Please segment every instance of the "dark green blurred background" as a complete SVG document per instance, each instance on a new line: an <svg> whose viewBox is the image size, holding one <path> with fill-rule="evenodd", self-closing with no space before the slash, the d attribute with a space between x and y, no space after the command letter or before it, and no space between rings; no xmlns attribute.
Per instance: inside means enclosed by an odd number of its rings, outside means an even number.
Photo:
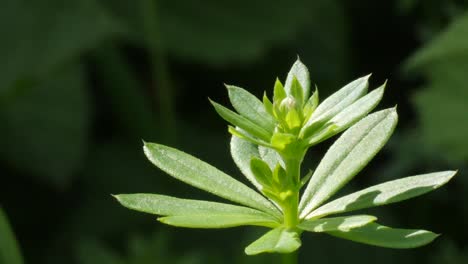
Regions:
<svg viewBox="0 0 468 264"><path fill-rule="evenodd" d="M370 210L388 225L427 229L444 234L429 246L412 250L391 250L362 245L321 235L305 234L300 256L301 263L410 263L449 264L468 263L468 67L468 0L406 0L387 1L303 0L242 0L234 1L114 0L49 1L2 0L0 10L0 202L12 225L27 263L126 264L181 263L276 263L277 255L245 257L242 249L263 230L259 228L241 228L218 230L175 229L158 223L153 216L126 210L110 197L111 193L153 192L188 198L216 199L176 181L152 166L143 156L141 139L175 146L208 162L242 180L229 155L227 125L215 114L206 97L228 104L224 83L240 85L260 97L265 89L270 95L276 77L283 79L298 54L309 68L313 82L317 84L322 99L348 82L372 71L371 88L389 79L386 94L378 109L398 105L400 123L389 143L367 168L352 181L346 192L391 179L438 170L459 169L459 174L450 184L433 193L401 204ZM317 146L307 158L307 165L314 166L331 142Z"/></svg>

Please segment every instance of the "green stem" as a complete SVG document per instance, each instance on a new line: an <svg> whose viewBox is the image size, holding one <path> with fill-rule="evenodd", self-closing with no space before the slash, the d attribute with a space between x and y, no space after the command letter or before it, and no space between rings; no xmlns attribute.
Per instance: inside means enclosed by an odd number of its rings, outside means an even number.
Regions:
<svg viewBox="0 0 468 264"><path fill-rule="evenodd" d="M175 140L175 110L173 94L174 94L167 63L166 52L162 39L163 39L160 28L157 0L141 0L141 11L145 33L147 47L150 53L150 58L153 80L152 85L156 99L156 103L159 109L159 117L158 122L164 129L164 136L166 140Z"/></svg>
<svg viewBox="0 0 468 264"><path fill-rule="evenodd" d="M284 222L285 226L291 228L295 228L298 223L298 210L299 196L299 192L298 188L295 188L289 191L293 192L286 202L283 209L284 213ZM297 159L285 159L285 168L288 178L293 180L296 183L300 181L300 166L303 159Z"/></svg>
<svg viewBox="0 0 468 264"><path fill-rule="evenodd" d="M288 254L283 254L282 257L282 264L297 264L298 262L298 251L293 252Z"/></svg>

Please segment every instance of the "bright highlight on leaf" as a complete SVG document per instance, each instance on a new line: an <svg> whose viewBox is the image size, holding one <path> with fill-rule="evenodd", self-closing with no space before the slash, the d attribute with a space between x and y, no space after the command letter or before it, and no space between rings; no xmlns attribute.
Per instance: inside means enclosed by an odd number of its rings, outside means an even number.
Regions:
<svg viewBox="0 0 468 264"><path fill-rule="evenodd" d="M320 103L317 88L311 95L310 88L311 84L308 70L301 61L297 60L289 71L284 86L278 78L273 87L273 96L270 100L265 91L262 101L240 87L228 85L229 98L235 111L211 101L217 113L230 124L228 130L232 135L230 145L232 158L240 171L257 190L251 188L214 167L188 154L170 147L153 143L145 143L144 151L148 159L156 166L174 178L240 205L197 200L185 199L155 194L123 194L114 196L122 205L130 209L157 215L160 222L177 227L200 228L226 228L246 225L268 227L269 231L245 248L245 254L252 255L266 253L292 253L301 246L300 236L305 232L323 233L361 243L390 248L410 248L425 245L438 236L430 231L407 229L395 229L375 223L377 217L368 215L328 216L402 201L434 190L445 184L455 175L456 171L444 171L413 176L378 184L331 201L327 201L359 173L383 147L390 137L398 121L396 108L385 109L369 114L382 99L386 83L368 93L369 75L358 79L346 85ZM345 131L330 147L316 168L309 169L307 174L302 175L301 165L309 148L343 131ZM300 196L302 186L306 186L302 196Z"/></svg>

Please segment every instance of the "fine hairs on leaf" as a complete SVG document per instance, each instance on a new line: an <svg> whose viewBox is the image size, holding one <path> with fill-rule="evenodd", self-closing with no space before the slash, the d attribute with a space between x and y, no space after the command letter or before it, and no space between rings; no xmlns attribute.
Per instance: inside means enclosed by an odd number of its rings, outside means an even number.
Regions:
<svg viewBox="0 0 468 264"><path fill-rule="evenodd" d="M226 85L233 110L210 100L216 112L229 123L227 132L231 133L230 150L234 162L253 187L244 184L211 165L177 149L154 143L144 143L144 153L151 163L171 176L185 183L225 199L228 203L186 199L158 194L120 194L114 196L120 204L130 209L155 215L161 223L178 227L193 228L227 228L241 226L258 226L269 229L244 249L247 255L270 253L290 254L296 251L302 246L301 235L307 232L320 233L365 244L388 248L411 248L427 245L439 235L427 230L393 228L378 224L376 216L350 213L357 210L399 202L433 191L450 181L457 172L452 170L421 174L381 183L330 201L328 200L358 174L384 146L391 136L397 124L398 116L396 108L389 108L371 113L382 99L386 83L368 93L370 75L359 78L346 85L320 103L318 89L311 94L311 82L308 69L298 58L287 75L284 86L278 78L273 87L273 97L269 99L265 91L262 101L241 87ZM308 149L342 132L321 159L316 168L308 168L308 173L302 176L302 164ZM287 263L296 263L295 254L291 254Z"/></svg>

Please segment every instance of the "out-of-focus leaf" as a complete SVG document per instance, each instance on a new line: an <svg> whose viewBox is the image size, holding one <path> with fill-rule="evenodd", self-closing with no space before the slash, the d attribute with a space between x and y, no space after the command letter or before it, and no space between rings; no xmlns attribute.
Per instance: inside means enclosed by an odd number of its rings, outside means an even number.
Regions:
<svg viewBox="0 0 468 264"><path fill-rule="evenodd" d="M397 114L395 109L385 109L374 113L361 120L343 134L329 149L317 167L301 199L300 206L300 217L304 218L314 209L329 198L340 188L355 176L372 159L388 140L396 125L397 121Z"/></svg>
<svg viewBox="0 0 468 264"><path fill-rule="evenodd" d="M279 227L271 230L245 248L245 253L248 255L254 255L262 253L288 253L293 252L301 246L301 242L298 233L292 230L287 229L282 227Z"/></svg>
<svg viewBox="0 0 468 264"><path fill-rule="evenodd" d="M6 0L0 9L0 34L5 37L0 43L0 56L2 60L0 67L0 119L1 143L0 158L10 166L37 176L57 187L64 187L80 166L85 148L89 121L88 99L84 74L77 57L107 39L115 35L120 29L116 22L93 0L75 1L68 3L57 0L49 1L46 5L40 2L16 1Z"/></svg>
<svg viewBox="0 0 468 264"><path fill-rule="evenodd" d="M406 69L411 70L428 67L439 62L456 58L459 56L463 56L466 60L468 57L468 38L465 37L468 33L468 11L455 19L451 25L447 27L444 31L440 33L432 40L410 57L405 66Z"/></svg>
<svg viewBox="0 0 468 264"><path fill-rule="evenodd" d="M394 203L427 193L440 187L449 181L456 173L455 171L444 171L408 177L391 181L376 185L354 193L345 196L332 201L318 208L311 213L306 218L320 217L326 215L352 211L360 209Z"/></svg>
<svg viewBox="0 0 468 264"><path fill-rule="evenodd" d="M424 230L406 229L397 229L384 226L375 223L371 223L362 227L350 230L346 232L337 231L329 232L328 233L334 236L362 243L381 247L394 248L413 248L425 245L434 240L438 235L432 232Z"/></svg>
<svg viewBox="0 0 468 264"><path fill-rule="evenodd" d="M151 162L170 175L184 182L193 186L212 193L223 198L264 211L276 216L279 216L279 211L274 205L261 195L240 182L210 165L190 155L176 149L161 145L152 143L145 143L144 150L146 155Z"/></svg>
<svg viewBox="0 0 468 264"><path fill-rule="evenodd" d="M302 0L293 2L284 0L277 1L273 4L266 0L245 0L226 2L211 0L201 2L193 0L186 1L182 4L169 0L159 0L154 14L158 20L160 37L163 44L170 53L182 58L207 62L211 64L236 63L251 61L266 53L269 47L273 47L295 37L297 33L304 29L310 15L319 5L311 1ZM144 38L142 30L143 20L139 6L124 0L117 1L113 0L101 0L120 18L132 28L133 37L137 42Z"/></svg>
<svg viewBox="0 0 468 264"><path fill-rule="evenodd" d="M4 97L6 92L15 93L13 84L26 78L40 78L80 55L121 30L120 26L105 11L95 0L73 1L68 3L58 0L48 1L46 5L41 2L7 0L3 2L0 11L0 32L4 37L0 44L0 56L2 60L0 67L0 97Z"/></svg>
<svg viewBox="0 0 468 264"><path fill-rule="evenodd" d="M0 263L11 264L23 264L23 259L17 242L13 232L11 228L7 218L1 207L0 208Z"/></svg>
<svg viewBox="0 0 468 264"><path fill-rule="evenodd" d="M325 218L314 220L306 220L300 223L298 227L304 230L314 232L344 231L348 231L351 229L361 227L374 221L377 219L376 217L367 215L357 215L353 216L345 216L341 217Z"/></svg>
<svg viewBox="0 0 468 264"><path fill-rule="evenodd" d="M81 166L81 162L85 153L87 141L87 132L89 125L89 100L84 79L84 73L82 68L78 66L69 66L53 75L51 79L30 87L19 97L0 106L0 127L2 135L0 139L0 157L13 168L36 175L45 181L59 187L64 187L70 180L76 170Z"/></svg>
<svg viewBox="0 0 468 264"><path fill-rule="evenodd" d="M429 79L427 85L414 95L413 99L421 120L421 133L423 142L443 152L445 157L453 161L463 161L468 159L468 146L466 139L468 132L468 107L465 100L468 96L468 90L466 84L466 72L468 68L468 37L468 13L464 13L454 20L452 24L410 58L405 65L406 70L413 72L420 72Z"/></svg>
<svg viewBox="0 0 468 264"><path fill-rule="evenodd" d="M76 258L78 264L125 264L126 262L112 250L98 241L93 239L88 239L80 242L77 247L76 252Z"/></svg>

